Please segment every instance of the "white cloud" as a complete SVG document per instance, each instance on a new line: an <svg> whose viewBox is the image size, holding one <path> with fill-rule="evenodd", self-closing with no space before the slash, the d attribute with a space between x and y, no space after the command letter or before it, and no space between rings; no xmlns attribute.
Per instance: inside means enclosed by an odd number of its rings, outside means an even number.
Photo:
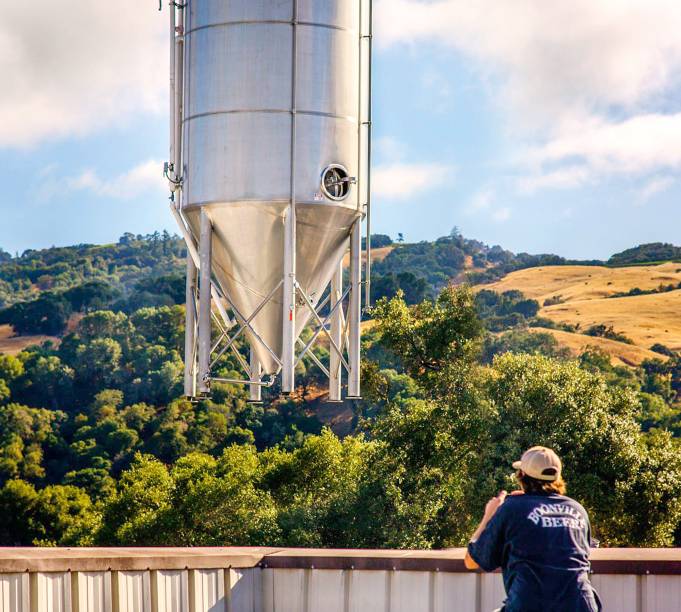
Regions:
<svg viewBox="0 0 681 612"><path fill-rule="evenodd" d="M580 160L593 169L604 172L620 172L635 173L648 172L660 167L681 168L681 113L668 115L658 114L642 114L620 122L594 120L581 124L578 128L557 136L541 146L529 152L527 158L530 162L551 163L574 160Z"/></svg>
<svg viewBox="0 0 681 612"><path fill-rule="evenodd" d="M557 113L577 116L598 106L613 105L634 106L665 90L678 74L681 64L681 3L665 0L573 0L569 2L540 2L533 0L502 2L495 0L433 0L376 0L377 42L381 46L403 43L439 42L470 56L480 64L481 69L503 80L504 105L510 102L520 111L535 111L529 118L554 121Z"/></svg>
<svg viewBox="0 0 681 612"><path fill-rule="evenodd" d="M510 207L501 207L499 208L494 206L497 198L497 194L495 189L490 187L486 187L473 195L464 211L466 214L473 215L483 214L496 223L502 223L508 221L511 217L512 211Z"/></svg>
<svg viewBox="0 0 681 612"><path fill-rule="evenodd" d="M68 191L88 191L100 197L120 199L131 199L148 193L168 191L167 182L162 175L163 163L157 160L148 160L121 174L110 178L104 179L92 170L87 170L75 177L66 179L64 185Z"/></svg>
<svg viewBox="0 0 681 612"><path fill-rule="evenodd" d="M511 215L511 209L508 207L504 207L493 212L492 219L496 222L501 223L506 221L510 219Z"/></svg>
<svg viewBox="0 0 681 612"><path fill-rule="evenodd" d="M489 209L495 198L495 191L489 188L485 188L474 194L470 201L466 210L470 213L475 213Z"/></svg>
<svg viewBox="0 0 681 612"><path fill-rule="evenodd" d="M0 72L3 78L3 90L0 99L0 147L25 147L49 139L86 134L115 122L124 121L134 113L162 113L166 109L168 69L167 31L168 14L158 12L153 2L112 4L96 0L63 0L56 4L48 0L33 0L29 2L9 2L3 4L3 17L0 23Z"/></svg>
<svg viewBox="0 0 681 612"><path fill-rule="evenodd" d="M397 162L379 166L372 171L372 192L374 196L397 200L411 197L418 193L430 190L442 184L446 181L453 181L454 170L450 167L442 164L430 163L405 163Z"/></svg>
<svg viewBox="0 0 681 612"><path fill-rule="evenodd" d="M638 193L638 203L643 204L651 199L655 196L668 190L675 182L674 178L668 176L664 177L657 177L650 180L642 187Z"/></svg>
<svg viewBox="0 0 681 612"><path fill-rule="evenodd" d="M445 74L431 68L426 68L423 73L421 79L422 90L427 101L428 109L432 112L436 112L443 113L452 112L452 101L453 95L452 88L452 84Z"/></svg>
<svg viewBox="0 0 681 612"><path fill-rule="evenodd" d="M404 143L390 136L386 136L373 140L372 147L376 155L384 162L396 162L401 160L407 155L407 148Z"/></svg>
<svg viewBox="0 0 681 612"><path fill-rule="evenodd" d="M558 188L563 189L576 187L585 183L590 177L590 173L588 168L584 166L569 166L545 172L540 172L519 178L517 182L517 187L519 192L525 194L531 194L544 189L554 189Z"/></svg>
<svg viewBox="0 0 681 612"><path fill-rule="evenodd" d="M33 199L39 202L45 202L75 192L87 192L100 198L127 200L146 195L161 197L163 193L168 193L168 185L162 174L163 162L156 160L147 160L124 172L110 177L103 177L93 169L87 169L74 176L64 176L60 174L58 166L53 165L39 172L37 184L31 190Z"/></svg>
<svg viewBox="0 0 681 612"><path fill-rule="evenodd" d="M541 189L577 187L600 178L625 175L636 178L642 178L659 171L681 171L681 113L667 115L659 114L642 114L618 122L592 119L521 154L519 163L531 172L517 181L519 193L533 193Z"/></svg>
<svg viewBox="0 0 681 612"><path fill-rule="evenodd" d="M677 98L681 83L681 3L669 0L574 0L566 2L475 0L376 0L377 45L384 47L399 44L418 45L437 43L464 55L489 87L517 146L530 148L513 170L522 172L517 187L522 194L550 188L572 188L616 174L627 173L642 177L666 169L681 169L681 107Z"/></svg>

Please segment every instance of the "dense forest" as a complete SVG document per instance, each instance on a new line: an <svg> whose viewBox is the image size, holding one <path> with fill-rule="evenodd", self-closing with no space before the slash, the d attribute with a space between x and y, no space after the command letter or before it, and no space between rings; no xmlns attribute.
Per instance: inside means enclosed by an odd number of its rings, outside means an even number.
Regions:
<svg viewBox="0 0 681 612"><path fill-rule="evenodd" d="M491 279L505 270L562 261L554 256L518 255L468 239L455 232L434 242L409 245L378 236L376 242L392 249L375 267L376 304L369 314L375 322L364 335L363 400L352 404L350 432L341 437L322 425L317 413L320 375L309 358L298 366L299 393L283 399L274 388L262 404L251 404L242 387L215 384L211 398L193 404L181 396L184 280L182 275L184 250L178 238L167 235L125 236L115 245L87 245L2 256L0 264L0 321L12 325L17 333L50 335L56 338L15 355L0 355L0 514L0 545L267 545L437 548L465 543L489 496L512 485L509 463L531 444L547 444L563 455L569 492L586 505L602 545L681 545L681 409L681 355L657 346L660 356L636 368L611 366L609 357L592 348L573 359L548 333L529 333L529 327L548 323L537 318L540 305L517 292L470 291L464 281L472 275ZM219 361L217 372L229 378L238 365L227 355Z"/></svg>

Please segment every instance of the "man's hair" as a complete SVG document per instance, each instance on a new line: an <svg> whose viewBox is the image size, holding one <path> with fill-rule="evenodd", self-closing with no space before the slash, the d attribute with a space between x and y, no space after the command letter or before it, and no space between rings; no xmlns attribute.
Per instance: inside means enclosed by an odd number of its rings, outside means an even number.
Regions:
<svg viewBox="0 0 681 612"><path fill-rule="evenodd" d="M533 478L521 471L517 472L517 478L524 492L528 494L539 493L549 494L553 493L563 495L566 493L566 484L560 475L555 481L545 481Z"/></svg>

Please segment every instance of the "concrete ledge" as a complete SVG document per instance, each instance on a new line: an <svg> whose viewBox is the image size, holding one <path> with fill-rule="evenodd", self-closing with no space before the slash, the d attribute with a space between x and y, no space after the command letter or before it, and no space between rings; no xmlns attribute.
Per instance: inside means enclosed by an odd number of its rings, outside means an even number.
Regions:
<svg viewBox="0 0 681 612"><path fill-rule="evenodd" d="M273 548L199 547L191 548L168 547L140 548L56 548L0 547L0 573L26 572L97 571L171 570L190 569L232 568L236 569L257 567L265 555L280 550Z"/></svg>
<svg viewBox="0 0 681 612"><path fill-rule="evenodd" d="M32 572L165 570L227 568L240 569L258 567L277 569L382 570L465 573L463 561L466 549L460 548L436 551L412 550L304 549L254 547L132 548L0 548L0 573ZM681 575L681 548L657 549L596 549L592 555L592 569L595 574L664 575Z"/></svg>

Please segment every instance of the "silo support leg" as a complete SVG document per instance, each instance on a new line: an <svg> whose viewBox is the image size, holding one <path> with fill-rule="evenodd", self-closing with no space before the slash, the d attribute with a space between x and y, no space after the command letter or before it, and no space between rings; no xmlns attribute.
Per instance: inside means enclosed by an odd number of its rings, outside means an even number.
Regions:
<svg viewBox="0 0 681 612"><path fill-rule="evenodd" d="M196 393L196 289L197 269L190 254L188 252L186 267L186 302L185 325L185 346L184 355L185 359L184 380L184 394L188 397L194 397Z"/></svg>
<svg viewBox="0 0 681 612"><path fill-rule="evenodd" d="M351 289L349 299L348 325L349 329L348 358L349 365L348 382L348 398L360 398L360 334L361 312L361 222L359 218L355 223L351 234L350 251L350 277Z"/></svg>
<svg viewBox="0 0 681 612"><path fill-rule="evenodd" d="M341 357L334 350L330 350L329 381L329 401L341 401L342 377ZM342 304L333 313L331 320L331 338L342 351L343 344L343 326ZM342 260L338 265L337 269L331 281L331 298L330 302L332 305L338 302L342 297L343 271Z"/></svg>
<svg viewBox="0 0 681 612"><path fill-rule="evenodd" d="M199 245L200 267L199 301L198 324L198 393L208 393L210 389L210 380L211 326L211 262L212 240L212 225L207 213L202 209L200 220L200 241Z"/></svg>
<svg viewBox="0 0 681 612"><path fill-rule="evenodd" d="M260 383L262 379L262 366L255 350L251 346L250 353L250 380L254 383ZM262 384L251 384L249 390L249 399L253 402L260 402L262 398Z"/></svg>
<svg viewBox="0 0 681 612"><path fill-rule="evenodd" d="M296 230L295 206L290 206L286 212L284 234L284 269L283 288L282 353L282 393L292 393L295 387L295 345L296 335L295 331L296 311L296 287L295 268Z"/></svg>

